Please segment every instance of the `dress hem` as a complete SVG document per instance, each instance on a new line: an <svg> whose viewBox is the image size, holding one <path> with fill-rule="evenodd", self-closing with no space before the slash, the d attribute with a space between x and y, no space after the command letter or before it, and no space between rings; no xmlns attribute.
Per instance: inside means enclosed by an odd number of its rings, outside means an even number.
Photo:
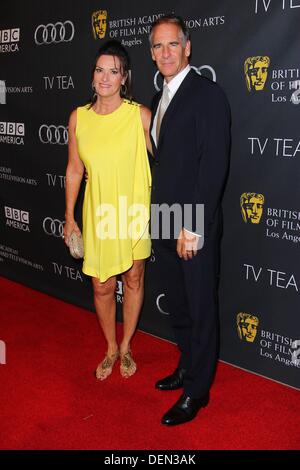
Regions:
<svg viewBox="0 0 300 470"><path fill-rule="evenodd" d="M110 277L118 275L123 273L132 267L134 261L136 261L135 259L131 259L133 260L129 263L121 267L116 268L111 270L109 273L105 274L103 278L102 277L101 279L99 274L95 269L87 267L82 268L82 272L87 275L93 277L95 277L101 281L99 282L104 282L108 280ZM145 259L149 258L150 254L149 255L138 258L139 259Z"/></svg>

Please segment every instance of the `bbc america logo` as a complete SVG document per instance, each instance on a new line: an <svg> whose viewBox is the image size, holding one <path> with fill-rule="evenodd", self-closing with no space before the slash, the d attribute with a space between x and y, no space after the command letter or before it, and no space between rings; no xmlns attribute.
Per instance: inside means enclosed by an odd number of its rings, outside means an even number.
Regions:
<svg viewBox="0 0 300 470"><path fill-rule="evenodd" d="M4 122L0 122L0 142L3 143L13 144L20 145L24 145L25 127L24 123Z"/></svg>
<svg viewBox="0 0 300 470"><path fill-rule="evenodd" d="M44 144L51 144L66 145L68 142L68 128L64 126L60 125L57 126L53 125L48 125L44 124L40 126L39 131L39 137L40 141Z"/></svg>
<svg viewBox="0 0 300 470"><path fill-rule="evenodd" d="M34 34L34 38L36 45L44 45L55 44L63 42L68 42L72 41L75 33L75 28L73 22L69 20L62 22L58 21L55 23L42 24L37 27Z"/></svg>
<svg viewBox="0 0 300 470"><path fill-rule="evenodd" d="M11 52L15 52L19 51L18 43L20 39L20 28L14 28L12 29L0 30L0 52L3 53Z"/></svg>
<svg viewBox="0 0 300 470"><path fill-rule="evenodd" d="M29 212L27 211L14 208L8 206L4 206L5 215L7 220L6 221L6 226L8 226L12 228L24 231L30 232L29 225Z"/></svg>
<svg viewBox="0 0 300 470"><path fill-rule="evenodd" d="M29 212L22 210L6 206L4 207L5 211L5 214L6 218L21 222L23 222L27 224L29 223Z"/></svg>

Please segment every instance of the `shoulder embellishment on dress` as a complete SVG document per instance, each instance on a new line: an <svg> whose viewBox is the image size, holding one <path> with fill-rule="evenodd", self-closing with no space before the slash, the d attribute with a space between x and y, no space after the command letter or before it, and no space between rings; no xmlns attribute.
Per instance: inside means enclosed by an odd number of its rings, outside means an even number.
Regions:
<svg viewBox="0 0 300 470"><path fill-rule="evenodd" d="M140 104L134 101L131 101L127 99L124 99L124 102L130 105L139 107L140 105Z"/></svg>

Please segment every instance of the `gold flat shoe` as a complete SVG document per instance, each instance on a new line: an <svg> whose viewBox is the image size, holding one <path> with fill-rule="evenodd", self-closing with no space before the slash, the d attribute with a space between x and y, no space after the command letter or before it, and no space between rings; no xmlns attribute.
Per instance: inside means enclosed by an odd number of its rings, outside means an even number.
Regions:
<svg viewBox="0 0 300 470"><path fill-rule="evenodd" d="M120 369L120 373L122 377L127 378L131 376L135 373L137 369L137 365L133 359L130 349L127 353L123 354L122 353L120 357L121 359Z"/></svg>
<svg viewBox="0 0 300 470"><path fill-rule="evenodd" d="M119 351L116 352L116 353L111 356L106 355L102 362L98 365L96 370L95 373L97 379L103 380L107 378L112 372L113 367L115 363L119 357Z"/></svg>

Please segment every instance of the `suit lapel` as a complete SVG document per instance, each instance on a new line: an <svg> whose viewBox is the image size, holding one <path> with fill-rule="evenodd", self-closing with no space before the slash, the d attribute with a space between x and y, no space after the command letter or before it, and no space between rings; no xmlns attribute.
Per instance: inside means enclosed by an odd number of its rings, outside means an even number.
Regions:
<svg viewBox="0 0 300 470"><path fill-rule="evenodd" d="M150 138L154 155L156 154L157 147L152 137L152 132L154 119L158 106L160 100L162 95L162 89L160 92L156 94L153 100L152 105L151 114L150 133Z"/></svg>

